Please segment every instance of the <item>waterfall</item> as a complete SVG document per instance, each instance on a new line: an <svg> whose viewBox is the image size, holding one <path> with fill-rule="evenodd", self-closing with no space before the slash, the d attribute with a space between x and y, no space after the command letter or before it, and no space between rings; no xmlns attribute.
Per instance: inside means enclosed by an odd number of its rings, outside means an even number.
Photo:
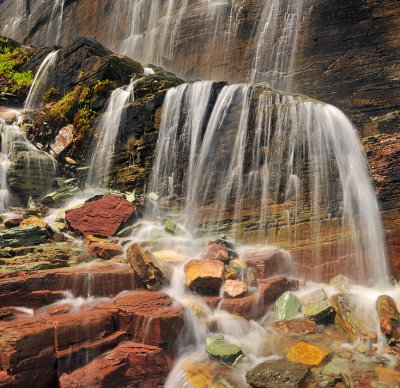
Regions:
<svg viewBox="0 0 400 388"><path fill-rule="evenodd" d="M110 41L114 49L141 62L159 65L165 65L166 61L174 60L176 46L182 32L182 25L191 14L193 10L193 4L187 0L171 0L167 2L147 0L130 1L124 0L117 4L117 8L112 12L116 14L111 30L115 32ZM217 51L218 47L231 44L236 36L237 20L241 7L236 0L209 1L211 0L198 2L196 12L197 17L205 16L203 33L208 36L207 47L204 51L209 53L210 64L212 51ZM122 37L117 26L127 23L129 32ZM181 68L183 72L188 69ZM210 75L212 70L210 66Z"/></svg>
<svg viewBox="0 0 400 388"><path fill-rule="evenodd" d="M176 206L184 209L184 221L193 231L197 227L214 233L220 231L230 233L244 239L247 234L256 235L259 242L277 242L273 232L286 227L290 245L296 247L302 241L297 224L306 223L310 241L317 243L309 263L311 267L317 267L323 253L320 246L324 237L324 224L330 220L338 220L336 233L343 242L333 254L349 258L341 267L342 272L363 281L382 279L387 273L384 238L377 202L370 182L367 167L355 129L343 113L335 107L299 96L280 94L267 87L240 84L223 87L208 118L205 114L211 91L210 83L201 82L189 85L183 85L169 91L165 103L151 182L151 190L174 201Z"/></svg>
<svg viewBox="0 0 400 388"><path fill-rule="evenodd" d="M272 86L281 90L285 90L288 86L293 69L298 33L302 20L304 8L304 0L273 0L265 2L258 25L256 34L252 68L249 77L250 82L265 81Z"/></svg>
<svg viewBox="0 0 400 388"><path fill-rule="evenodd" d="M3 28L0 35L2 35L12 39L19 40L23 41L26 37L26 33L29 29L29 22L28 5L27 0L15 0L15 8L14 6L15 11L14 15ZM26 23L26 26L23 24Z"/></svg>
<svg viewBox="0 0 400 388"><path fill-rule="evenodd" d="M43 97L45 93L49 88L49 84L53 75L54 68L57 58L58 51L53 51L47 55L41 64L35 76L27 97L24 104L24 110L31 110L40 109Z"/></svg>
<svg viewBox="0 0 400 388"><path fill-rule="evenodd" d="M129 85L117 89L113 91L110 97L105 110L96 128L98 139L94 142L95 146L92 152L90 166L86 182L86 185L92 187L99 187L102 182L104 186L108 174L115 148L115 144L124 110L124 106L133 98L134 80Z"/></svg>
<svg viewBox="0 0 400 388"><path fill-rule="evenodd" d="M46 34L46 44L52 44L57 45L60 43L63 21L63 17L65 0L55 0L54 3L51 14Z"/></svg>

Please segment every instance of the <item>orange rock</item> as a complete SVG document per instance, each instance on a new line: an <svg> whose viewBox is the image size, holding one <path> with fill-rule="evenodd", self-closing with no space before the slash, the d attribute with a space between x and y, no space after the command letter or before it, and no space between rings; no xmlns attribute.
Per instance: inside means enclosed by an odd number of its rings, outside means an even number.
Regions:
<svg viewBox="0 0 400 388"><path fill-rule="evenodd" d="M304 342L300 342L300 343L290 349L287 355L287 359L292 362L307 365L315 366L320 365L324 361L325 361L329 354L324 350L312 345L308 344Z"/></svg>
<svg viewBox="0 0 400 388"><path fill-rule="evenodd" d="M400 381L400 371L392 367L377 366L375 369L379 381L386 384L398 384Z"/></svg>
<svg viewBox="0 0 400 388"><path fill-rule="evenodd" d="M224 277L224 264L218 260L192 260L185 264L184 269L186 276L187 286L194 291L206 295L213 295L218 294Z"/></svg>
<svg viewBox="0 0 400 388"><path fill-rule="evenodd" d="M208 365L205 363L190 363L183 366L188 382L194 387L211 388L212 386L212 375Z"/></svg>
<svg viewBox="0 0 400 388"><path fill-rule="evenodd" d="M33 216L29 218L24 220L20 223L20 227L29 226L36 226L44 228L49 228L49 225L43 220L37 217Z"/></svg>

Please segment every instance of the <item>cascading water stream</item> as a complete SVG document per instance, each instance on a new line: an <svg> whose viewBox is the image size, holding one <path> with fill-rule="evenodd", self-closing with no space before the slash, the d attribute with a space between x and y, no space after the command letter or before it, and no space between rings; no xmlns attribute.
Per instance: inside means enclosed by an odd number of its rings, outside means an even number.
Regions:
<svg viewBox="0 0 400 388"><path fill-rule="evenodd" d="M49 22L46 35L46 44L51 44L58 45L60 42L62 30L64 9L65 0L55 0L52 10Z"/></svg>
<svg viewBox="0 0 400 388"><path fill-rule="evenodd" d="M264 81L269 83L271 86L280 90L287 90L293 70L294 61L297 45L298 34L304 12L304 6L305 0L273 0L264 2L263 9L259 20L256 34L252 68L249 75L249 82L255 82Z"/></svg>
<svg viewBox="0 0 400 388"><path fill-rule="evenodd" d="M58 51L53 51L47 55L41 64L35 76L27 97L24 104L24 110L32 110L39 109L41 105L45 92L48 90L49 84L53 76L54 67L57 60Z"/></svg>
<svg viewBox="0 0 400 388"><path fill-rule="evenodd" d="M296 248L301 242L297 226L302 223L307 228L311 241L317 243L308 264L315 269L311 276L318 279L318 266L324 253L320 245L324 235L325 223L335 219L335 237L341 243L332 248L332 256L345 258L340 268L341 272L362 282L377 281L387 276L385 245L378 207L370 181L365 160L354 128L344 114L335 107L298 96L283 95L266 87L243 85L225 86L219 94L209 118L205 114L211 95L211 82L199 82L172 89L167 94L151 180L150 190L171 201L173 205L184 210L183 217L186 227L193 231L199 227L204 231L230 233L243 241L250 236L260 242L280 243L273 234L284 227L289 238L284 243Z"/></svg>
<svg viewBox="0 0 400 388"><path fill-rule="evenodd" d="M134 98L134 80L128 85L114 90L111 95L107 104L106 109L101 117L97 127L97 134L98 138L92 151L91 160L86 182L86 186L93 187L99 187L105 183L111 163L115 147L115 143L124 111L124 107L130 100Z"/></svg>
<svg viewBox="0 0 400 388"><path fill-rule="evenodd" d="M3 28L0 35L2 35L13 39L20 40L25 39L25 35L29 28L29 22L30 20L28 12L28 5L27 0L15 0L15 5L14 9L15 9L14 15ZM24 23L27 24L24 29Z"/></svg>

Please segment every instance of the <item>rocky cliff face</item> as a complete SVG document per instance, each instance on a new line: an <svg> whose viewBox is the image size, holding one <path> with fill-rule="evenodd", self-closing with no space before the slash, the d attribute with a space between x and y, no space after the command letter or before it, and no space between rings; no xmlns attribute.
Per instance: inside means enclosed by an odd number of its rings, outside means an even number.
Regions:
<svg viewBox="0 0 400 388"><path fill-rule="evenodd" d="M292 88L303 93L337 105L350 116L364 136L382 133L392 133L399 130L399 98L400 82L397 75L400 70L400 3L396 0L361 0L351 1L307 0L298 39ZM253 62L256 43L255 37L262 12L262 1L244 0L221 6L217 14L204 12L202 1L191 2L181 14L177 13L168 26L172 29L179 18L173 46L173 56L160 59L167 68L186 79L201 78L223 79L233 82L242 82L247 79ZM129 12L125 12L124 1L117 6L110 0L67 0L64 4L61 44L67 44L80 35L92 37L113 49L121 49L123 39L128 36L130 27ZM0 4L0 26L12 35L14 25L19 24L15 38L31 43L55 43L48 23L54 23L53 3L36 0L23 0L19 10L13 0L3 0ZM227 24L231 33L227 38Z"/></svg>

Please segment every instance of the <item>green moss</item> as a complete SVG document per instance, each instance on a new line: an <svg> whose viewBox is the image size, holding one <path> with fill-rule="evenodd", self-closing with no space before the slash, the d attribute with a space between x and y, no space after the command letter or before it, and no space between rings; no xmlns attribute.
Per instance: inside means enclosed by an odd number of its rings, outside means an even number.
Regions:
<svg viewBox="0 0 400 388"><path fill-rule="evenodd" d="M76 90L74 90L64 95L64 97L53 105L48 112L48 116L52 119L58 121L63 121L68 120L69 115L73 108L76 102Z"/></svg>
<svg viewBox="0 0 400 388"><path fill-rule="evenodd" d="M14 92L21 88L29 88L33 80L32 72L30 70L25 72L19 71L20 66L26 58L26 56L20 49L16 48L12 48L2 44L0 52L0 79L9 85L4 87L5 91L9 91Z"/></svg>
<svg viewBox="0 0 400 388"><path fill-rule="evenodd" d="M74 117L74 121L73 123L74 127L78 129L79 133L80 132L90 131L92 127L97 116L97 113L91 109L90 108L88 104L86 104L78 110Z"/></svg>
<svg viewBox="0 0 400 388"><path fill-rule="evenodd" d="M108 80L98 80L95 85L93 89L93 93L96 94L100 94L109 92L110 90L114 88L114 84L112 81Z"/></svg>
<svg viewBox="0 0 400 388"><path fill-rule="evenodd" d="M52 87L45 92L45 93L43 97L43 102L46 103L52 102L56 100L59 94L59 92L56 88Z"/></svg>

